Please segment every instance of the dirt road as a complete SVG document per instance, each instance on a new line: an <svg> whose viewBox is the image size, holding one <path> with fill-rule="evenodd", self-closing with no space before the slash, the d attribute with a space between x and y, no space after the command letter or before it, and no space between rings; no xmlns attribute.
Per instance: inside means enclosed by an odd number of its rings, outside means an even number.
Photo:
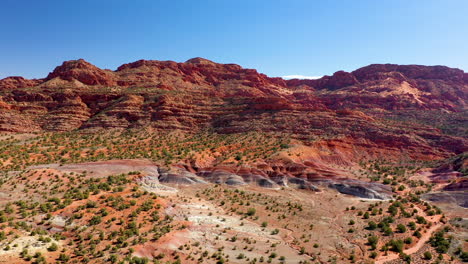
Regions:
<svg viewBox="0 0 468 264"><path fill-rule="evenodd" d="M403 251L404 253L408 255L413 254L420 250L424 244L428 241L434 232L438 229L444 225L441 223L437 223L429 228L422 236L419 240L414 246ZM375 263L376 264L383 264L389 261L400 258L399 257L399 255L395 253L391 253L386 256L382 256L377 259Z"/></svg>

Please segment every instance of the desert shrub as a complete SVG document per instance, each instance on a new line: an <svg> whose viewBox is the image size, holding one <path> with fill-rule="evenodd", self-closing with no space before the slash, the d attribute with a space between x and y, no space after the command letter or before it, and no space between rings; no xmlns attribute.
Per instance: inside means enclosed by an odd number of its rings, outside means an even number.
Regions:
<svg viewBox="0 0 468 264"><path fill-rule="evenodd" d="M433 259L432 258L432 256L431 252L427 251L425 253L424 251L423 257L424 255L424 259L429 260Z"/></svg>

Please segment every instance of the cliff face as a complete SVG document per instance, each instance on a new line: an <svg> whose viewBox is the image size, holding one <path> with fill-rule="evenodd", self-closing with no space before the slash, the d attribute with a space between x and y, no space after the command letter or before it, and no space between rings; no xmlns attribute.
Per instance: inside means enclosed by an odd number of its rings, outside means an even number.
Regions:
<svg viewBox="0 0 468 264"><path fill-rule="evenodd" d="M460 70L441 66L397 65L389 64L368 66L349 73L341 71L317 80L284 80L280 78L271 78L252 69L246 69L234 64L220 64L201 58L194 58L184 63L142 60L120 66L116 71L103 70L83 60L68 61L59 66L44 79L29 80L19 77L11 77L0 80L0 131L20 132L85 130L94 129L150 127L161 130L179 130L191 133L208 128L220 133L238 133L251 131L280 132L305 141L313 140L369 153L382 153L397 157L403 151L412 157L428 159L447 156L467 150L467 137L446 135L438 127L411 122L390 121L386 118L396 113L400 115L422 115L432 111L447 114L465 112L468 95L468 75Z"/></svg>

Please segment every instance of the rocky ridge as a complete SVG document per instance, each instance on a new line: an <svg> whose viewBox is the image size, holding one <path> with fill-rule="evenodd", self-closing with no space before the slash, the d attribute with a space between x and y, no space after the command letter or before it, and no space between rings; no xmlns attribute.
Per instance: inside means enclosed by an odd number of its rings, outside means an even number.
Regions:
<svg viewBox="0 0 468 264"><path fill-rule="evenodd" d="M220 64L201 58L194 58L184 63L142 60L120 66L116 71L103 70L83 60L68 61L59 66L44 79L28 80L18 77L10 77L0 80L0 130L15 132L61 131L94 129L151 127L164 130L178 130L194 132L208 127L219 133L240 133L248 131L280 132L290 134L299 139L322 139L345 142L365 148L374 147L386 148L387 154L405 149L413 156L425 156L440 157L450 153L460 153L466 150L466 138L445 135L437 128L420 124L395 123L389 126L381 118L399 111L416 110L423 114L427 111L439 111L453 113L466 111L466 104L468 97L468 75L461 70L440 66L398 65L389 64L368 66L349 73L340 71L317 80L284 80L280 78L271 78L252 69L246 69L234 64Z"/></svg>

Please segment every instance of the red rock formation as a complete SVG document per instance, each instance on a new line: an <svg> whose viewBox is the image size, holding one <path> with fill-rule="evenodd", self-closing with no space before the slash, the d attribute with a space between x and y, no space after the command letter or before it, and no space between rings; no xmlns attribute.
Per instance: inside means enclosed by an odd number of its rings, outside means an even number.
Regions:
<svg viewBox="0 0 468 264"><path fill-rule="evenodd" d="M114 77L112 72L100 69L82 59L77 60L64 62L61 66L56 67L53 72L52 72L47 76L46 80L50 80L58 77L58 78L69 81L75 80L79 81L84 84L89 85L99 85L112 86L116 84Z"/></svg>
<svg viewBox="0 0 468 264"><path fill-rule="evenodd" d="M461 70L441 66L401 65L389 64L374 64L359 69L350 73L340 71L331 76L325 76L316 80L290 80L286 83L291 87L297 87L305 85L318 89L317 96L323 100L327 106L333 109L339 109L346 108L396 110L407 109L431 110L438 109L453 111L462 111L467 108L468 94L468 84L466 74Z"/></svg>
<svg viewBox="0 0 468 264"><path fill-rule="evenodd" d="M18 89L35 86L41 83L41 80L29 80L22 77L16 76L11 76L13 77L8 77L0 80L0 90L11 90Z"/></svg>
<svg viewBox="0 0 468 264"><path fill-rule="evenodd" d="M65 62L42 80L28 80L18 77L10 77L0 81L0 130L18 132L85 129L150 127L163 130L180 130L190 133L209 128L219 133L237 133L257 131L286 133L299 140L334 143L356 156L356 148L363 155L399 157L403 151L411 157L427 159L444 157L467 150L467 138L447 135L430 124L406 123L386 120L398 114L403 118L417 118L433 110L449 114L466 110L468 95L467 75L460 70L441 66L395 65L372 65L350 72L340 71L317 80L284 80L280 78L271 78L252 69L245 69L235 64L220 64L201 58L193 58L184 63L142 60L120 66L116 71L103 70L83 60Z"/></svg>
<svg viewBox="0 0 468 264"><path fill-rule="evenodd" d="M337 89L357 84L359 82L358 81L353 74L343 71L339 71L337 72L336 72L329 78L327 82L324 86L325 86L331 89Z"/></svg>

